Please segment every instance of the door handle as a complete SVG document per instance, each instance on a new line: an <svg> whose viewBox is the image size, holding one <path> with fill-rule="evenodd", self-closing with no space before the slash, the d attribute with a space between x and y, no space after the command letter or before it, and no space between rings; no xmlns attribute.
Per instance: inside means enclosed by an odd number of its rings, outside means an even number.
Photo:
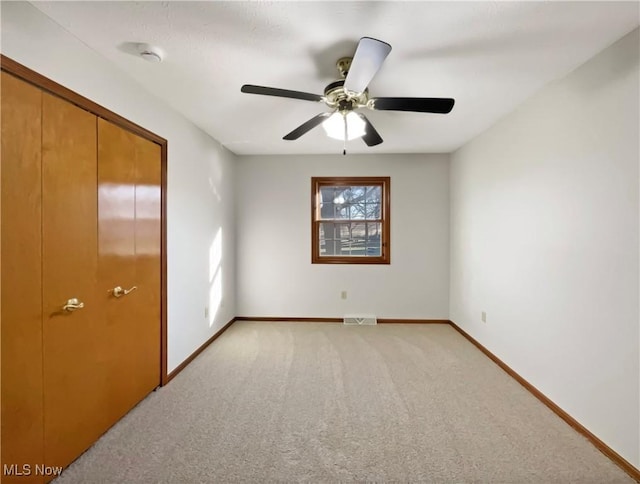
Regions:
<svg viewBox="0 0 640 484"><path fill-rule="evenodd" d="M119 298L125 295L127 295L137 289L137 286L133 286L129 289L124 289L120 286L118 286L111 290L111 291L115 297Z"/></svg>
<svg viewBox="0 0 640 484"><path fill-rule="evenodd" d="M84 303L79 301L77 298L72 298L67 301L67 302L63 307L64 312L65 311L72 312L78 309L80 309L84 308Z"/></svg>

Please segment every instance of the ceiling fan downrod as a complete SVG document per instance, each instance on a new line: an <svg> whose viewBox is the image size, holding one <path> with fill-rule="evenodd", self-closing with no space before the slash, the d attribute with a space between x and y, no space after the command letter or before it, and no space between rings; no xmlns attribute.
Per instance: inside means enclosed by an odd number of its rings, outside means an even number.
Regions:
<svg viewBox="0 0 640 484"><path fill-rule="evenodd" d="M341 77L344 79L347 77L353 58L351 57L342 57L337 61L336 66L339 72Z"/></svg>

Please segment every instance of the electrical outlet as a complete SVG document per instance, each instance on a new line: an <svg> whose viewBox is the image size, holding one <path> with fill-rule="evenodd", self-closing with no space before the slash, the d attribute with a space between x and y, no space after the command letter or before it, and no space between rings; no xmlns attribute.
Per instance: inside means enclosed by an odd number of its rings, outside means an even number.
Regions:
<svg viewBox="0 0 640 484"><path fill-rule="evenodd" d="M204 311L204 317L207 318L209 317L209 307L207 306L205 306Z"/></svg>
<svg viewBox="0 0 640 484"><path fill-rule="evenodd" d="M486 323L486 316L487 316L485 311L482 311L481 316L482 322Z"/></svg>
<svg viewBox="0 0 640 484"><path fill-rule="evenodd" d="M345 290L341 291L341 299L345 300L346 298L347 300L347 291L343 291Z"/></svg>

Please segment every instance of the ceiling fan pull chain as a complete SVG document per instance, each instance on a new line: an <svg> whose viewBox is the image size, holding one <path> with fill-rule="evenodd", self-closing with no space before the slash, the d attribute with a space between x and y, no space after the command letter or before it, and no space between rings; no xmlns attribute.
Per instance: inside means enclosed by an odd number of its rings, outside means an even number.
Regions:
<svg viewBox="0 0 640 484"><path fill-rule="evenodd" d="M344 132L345 134L344 139L343 152L343 156L346 156L346 145L348 137L348 128L346 115L343 114L344 126Z"/></svg>

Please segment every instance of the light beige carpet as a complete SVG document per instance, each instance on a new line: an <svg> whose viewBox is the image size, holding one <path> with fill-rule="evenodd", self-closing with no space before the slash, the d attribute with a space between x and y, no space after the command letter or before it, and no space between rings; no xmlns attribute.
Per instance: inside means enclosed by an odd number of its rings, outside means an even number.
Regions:
<svg viewBox="0 0 640 484"><path fill-rule="evenodd" d="M455 483L628 483L635 482L448 325L387 325L356 327L322 323L265 323L237 322L166 387L154 392L67 469L55 483L178 483L303 481L310 482L353 481Z"/></svg>

